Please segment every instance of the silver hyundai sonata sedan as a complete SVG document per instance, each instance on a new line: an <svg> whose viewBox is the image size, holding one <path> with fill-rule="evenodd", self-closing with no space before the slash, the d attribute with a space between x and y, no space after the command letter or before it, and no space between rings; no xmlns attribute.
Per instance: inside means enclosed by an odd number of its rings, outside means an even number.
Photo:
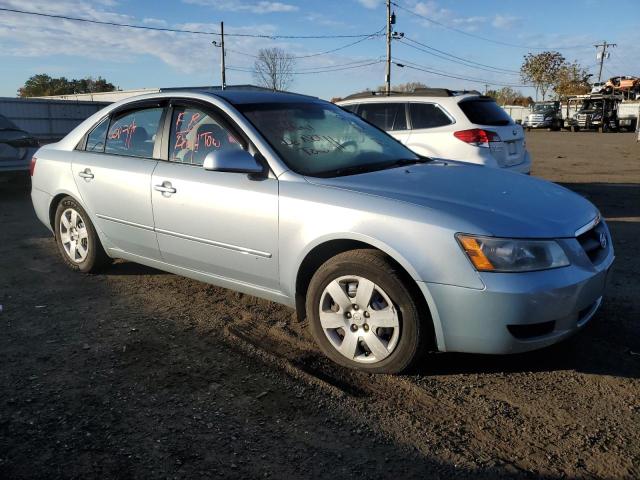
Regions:
<svg viewBox="0 0 640 480"><path fill-rule="evenodd" d="M176 92L138 97L113 104L86 120L60 142L42 147L33 160L32 199L37 216L53 233L64 262L78 272L95 272L117 257L289 305L306 318L321 350L338 364L371 372L397 373L420 361L427 350L501 354L533 350L560 341L583 327L599 308L614 255L609 232L597 209L582 197L549 182L500 170L417 156L387 134L337 106L312 97L281 93L227 91L207 93Z"/></svg>

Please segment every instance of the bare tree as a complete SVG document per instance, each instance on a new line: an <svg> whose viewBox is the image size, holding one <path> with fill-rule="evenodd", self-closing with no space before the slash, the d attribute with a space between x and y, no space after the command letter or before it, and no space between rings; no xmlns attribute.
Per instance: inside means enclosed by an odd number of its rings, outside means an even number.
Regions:
<svg viewBox="0 0 640 480"><path fill-rule="evenodd" d="M254 64L255 78L258 84L269 89L281 91L285 90L290 86L293 81L293 69L295 65L295 61L294 57L278 47L273 48L261 49L258 53L258 57Z"/></svg>

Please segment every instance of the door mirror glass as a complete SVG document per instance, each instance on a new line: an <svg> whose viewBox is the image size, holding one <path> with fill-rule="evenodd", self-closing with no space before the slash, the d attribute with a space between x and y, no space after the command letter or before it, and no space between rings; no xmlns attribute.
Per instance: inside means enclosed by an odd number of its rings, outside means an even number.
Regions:
<svg viewBox="0 0 640 480"><path fill-rule="evenodd" d="M244 150L219 150L208 153L204 159L203 167L205 170L223 172L235 172L253 174L258 174L264 172L264 167L248 152Z"/></svg>

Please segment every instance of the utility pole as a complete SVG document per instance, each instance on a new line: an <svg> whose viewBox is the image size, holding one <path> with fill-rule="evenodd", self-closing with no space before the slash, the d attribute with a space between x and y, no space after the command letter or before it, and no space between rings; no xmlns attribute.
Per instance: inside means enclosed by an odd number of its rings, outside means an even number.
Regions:
<svg viewBox="0 0 640 480"><path fill-rule="evenodd" d="M386 10L387 18L386 27L387 25L386 34L386 42L387 51L386 66L385 85L386 95L389 96L391 89L391 49L392 27L391 2L390 0L386 0Z"/></svg>
<svg viewBox="0 0 640 480"><path fill-rule="evenodd" d="M221 89L224 90L226 86L225 58L224 35L224 26L223 22L220 22L221 38L220 42L214 41L211 43L215 46L221 48Z"/></svg>
<svg viewBox="0 0 640 480"><path fill-rule="evenodd" d="M600 53L600 61L598 78L598 82L601 82L601 77L603 66L604 61L606 54L607 48L610 47L615 47L618 45L605 42L604 40L603 43L594 45L597 49L601 47L602 47L602 51Z"/></svg>
<svg viewBox="0 0 640 480"><path fill-rule="evenodd" d="M224 90L226 86L226 81L225 62L225 58L224 35L224 23L222 22L220 23L221 29L221 81L221 89Z"/></svg>

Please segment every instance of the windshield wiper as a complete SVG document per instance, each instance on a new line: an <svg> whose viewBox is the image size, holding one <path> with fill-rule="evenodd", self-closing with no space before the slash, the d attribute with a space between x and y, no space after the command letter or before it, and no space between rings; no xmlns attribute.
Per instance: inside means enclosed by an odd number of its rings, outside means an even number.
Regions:
<svg viewBox="0 0 640 480"><path fill-rule="evenodd" d="M427 163L434 160L428 157L419 156L418 158L414 159L399 159L387 164L385 168L394 168L398 167L418 164Z"/></svg>
<svg viewBox="0 0 640 480"><path fill-rule="evenodd" d="M327 177L333 177L350 175L369 172L377 171L404 166L426 163L433 161L431 158L421 156L413 159L398 159L393 161L374 164L367 164L350 166L319 173L318 176Z"/></svg>

